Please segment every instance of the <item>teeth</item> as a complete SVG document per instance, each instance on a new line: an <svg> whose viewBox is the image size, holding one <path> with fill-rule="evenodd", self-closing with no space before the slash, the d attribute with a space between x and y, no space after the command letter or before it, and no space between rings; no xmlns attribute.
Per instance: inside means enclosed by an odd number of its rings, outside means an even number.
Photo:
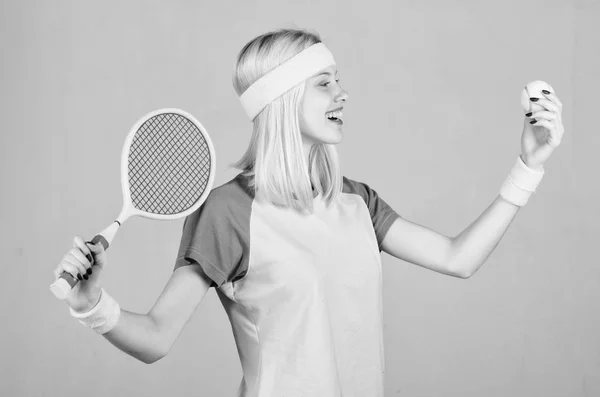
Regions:
<svg viewBox="0 0 600 397"><path fill-rule="evenodd" d="M340 119L342 118L343 114L344 113L340 110L332 112L328 112L324 115L328 118L334 117Z"/></svg>

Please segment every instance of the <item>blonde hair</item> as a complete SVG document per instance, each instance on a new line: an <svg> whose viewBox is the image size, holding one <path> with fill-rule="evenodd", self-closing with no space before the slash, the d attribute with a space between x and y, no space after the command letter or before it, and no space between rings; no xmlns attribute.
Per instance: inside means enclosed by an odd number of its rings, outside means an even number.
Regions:
<svg viewBox="0 0 600 397"><path fill-rule="evenodd" d="M303 151L302 137L299 125L299 111L304 92L305 83L303 82L275 100L259 113L253 122L253 132L247 149L242 158L230 166L243 170L243 176L248 177L248 185L254 192L256 200L312 213L313 209L313 197L311 185L320 193L329 204L338 198L342 189L342 177L335 145L331 144L316 143L311 146L308 166ZM308 47L321 41L319 34L300 30L285 29L267 33L254 39L244 46L238 56L233 78L233 85L238 95L242 94L251 84L276 67Z"/></svg>

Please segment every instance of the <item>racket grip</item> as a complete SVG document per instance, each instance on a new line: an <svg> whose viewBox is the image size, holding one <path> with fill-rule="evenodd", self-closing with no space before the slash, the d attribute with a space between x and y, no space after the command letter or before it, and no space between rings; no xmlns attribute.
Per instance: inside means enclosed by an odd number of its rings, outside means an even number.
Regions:
<svg viewBox="0 0 600 397"><path fill-rule="evenodd" d="M55 282L51 284L50 289L57 299L62 300L66 299L71 290L79 283L78 279L73 277L69 272L63 272ZM121 222L116 221L102 232L94 237L90 242L93 244L101 243L105 250L107 250Z"/></svg>

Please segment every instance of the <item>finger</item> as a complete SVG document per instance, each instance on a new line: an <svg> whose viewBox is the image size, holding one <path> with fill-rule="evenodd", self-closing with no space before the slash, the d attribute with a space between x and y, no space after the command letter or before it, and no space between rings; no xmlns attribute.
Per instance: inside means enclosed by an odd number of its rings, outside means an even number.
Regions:
<svg viewBox="0 0 600 397"><path fill-rule="evenodd" d="M99 242L95 243L97 244L93 244L89 241L85 243L86 245L90 250L94 256L102 253L103 251L104 253L104 246Z"/></svg>
<svg viewBox="0 0 600 397"><path fill-rule="evenodd" d="M538 112L531 113L527 113L526 116L533 119L540 120L538 119L552 120L556 120L558 117L556 113L545 111L536 111Z"/></svg>
<svg viewBox="0 0 600 397"><path fill-rule="evenodd" d="M543 90L542 92L545 97L555 103L558 107L562 109L563 105L559 98L558 97L555 93Z"/></svg>
<svg viewBox="0 0 600 397"><path fill-rule="evenodd" d="M87 268L82 261L82 257L84 261L88 261L81 255L83 254L79 253L79 257L77 257L72 253L74 252L70 252L65 256L64 261L66 261L77 267L78 271L80 272L82 276L86 274L87 274Z"/></svg>
<svg viewBox="0 0 600 397"><path fill-rule="evenodd" d="M534 120L530 123L536 126L544 127L549 132L548 143L554 147L560 145L561 137L557 131L556 126L554 122L541 119L542 120Z"/></svg>
<svg viewBox="0 0 600 397"><path fill-rule="evenodd" d="M70 252L69 253L72 257L80 263L81 263L84 268L88 273L89 275L89 269L91 268L92 262L89 261L87 257L83 254L79 248L72 248Z"/></svg>
<svg viewBox="0 0 600 397"><path fill-rule="evenodd" d="M562 138L562 136L554 124L555 123L549 123L552 124L553 128L548 128L549 134L547 141L547 144L552 147L555 148L559 146L561 142Z"/></svg>
<svg viewBox="0 0 600 397"><path fill-rule="evenodd" d="M56 280L57 279L58 279L62 273L64 271L65 271L61 261L61 263L53 270L53 274Z"/></svg>
<svg viewBox="0 0 600 397"><path fill-rule="evenodd" d="M75 265L81 272L82 277L91 273L91 267L92 265L78 248L71 248L71 250L64 258Z"/></svg>
<svg viewBox="0 0 600 397"><path fill-rule="evenodd" d="M81 264L77 264L72 258L65 257L58 267L62 269L59 273L62 273L62 271L65 271L71 274L74 279L83 280L84 278L83 274L86 274L81 267Z"/></svg>
<svg viewBox="0 0 600 397"><path fill-rule="evenodd" d="M84 239L79 236L75 236L74 241L74 247L77 247L85 256L90 264L90 266L94 264L94 259L92 254L90 250L83 240Z"/></svg>
<svg viewBox="0 0 600 397"><path fill-rule="evenodd" d="M562 110L558 107L558 106L549 100L544 98L539 98L533 97L529 100L536 104L543 107L548 110L558 113Z"/></svg>

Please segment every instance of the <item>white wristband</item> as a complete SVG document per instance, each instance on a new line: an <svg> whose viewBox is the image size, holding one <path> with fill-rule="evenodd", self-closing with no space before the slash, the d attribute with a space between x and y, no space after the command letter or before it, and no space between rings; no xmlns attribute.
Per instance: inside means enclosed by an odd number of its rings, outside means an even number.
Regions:
<svg viewBox="0 0 600 397"><path fill-rule="evenodd" d="M92 329L98 333L103 334L111 330L118 322L120 315L120 306L111 296L102 289L101 292L100 298L96 306L89 311L83 313L77 312L70 308L70 315L78 319L81 324L88 328Z"/></svg>
<svg viewBox="0 0 600 397"><path fill-rule="evenodd" d="M532 195L544 176L544 170L538 171L533 170L526 166L519 155L516 162L502 186L500 190L500 195L506 200L518 206L524 206Z"/></svg>

